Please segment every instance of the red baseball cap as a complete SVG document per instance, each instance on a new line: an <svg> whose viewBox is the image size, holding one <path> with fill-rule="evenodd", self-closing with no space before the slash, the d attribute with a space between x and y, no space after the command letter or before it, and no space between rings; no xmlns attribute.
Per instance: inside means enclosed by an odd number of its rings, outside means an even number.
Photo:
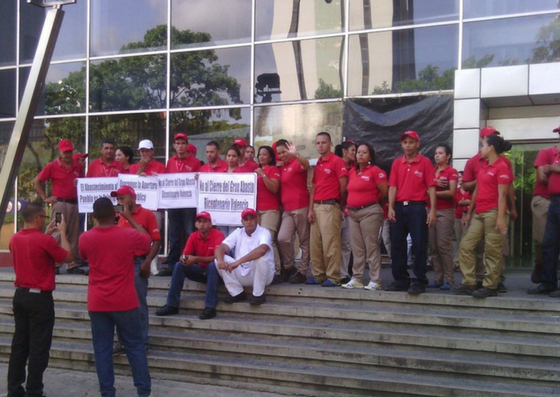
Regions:
<svg viewBox="0 0 560 397"><path fill-rule="evenodd" d="M501 133L494 128L490 126L489 126L482 128L479 135L481 138L491 136L496 134L499 135Z"/></svg>
<svg viewBox="0 0 560 397"><path fill-rule="evenodd" d="M121 187L117 190L110 193L111 197L115 197L119 195L130 195L134 197L136 197L136 195L135 190L130 186L126 185Z"/></svg>
<svg viewBox="0 0 560 397"><path fill-rule="evenodd" d="M187 147L187 152L191 152L195 154L195 155L197 154L197 150L196 146L192 144L188 144Z"/></svg>
<svg viewBox="0 0 560 397"><path fill-rule="evenodd" d="M247 145L247 143L245 139L241 138L236 138L234 141L234 145L236 145L246 147Z"/></svg>
<svg viewBox="0 0 560 397"><path fill-rule="evenodd" d="M419 142L421 141L417 132L412 130L410 130L405 132L400 136L400 141L404 140L407 137L413 138Z"/></svg>
<svg viewBox="0 0 560 397"><path fill-rule="evenodd" d="M553 132L558 133L560 132L560 126L554 129L553 128Z"/></svg>
<svg viewBox="0 0 560 397"><path fill-rule="evenodd" d="M188 141L188 138L186 134L182 132L181 132L174 134L174 140L182 139L186 141Z"/></svg>
<svg viewBox="0 0 560 397"><path fill-rule="evenodd" d="M69 140L61 140L58 144L58 149L63 152L69 151L73 151L74 149L72 142Z"/></svg>
<svg viewBox="0 0 560 397"><path fill-rule="evenodd" d="M256 217L257 217L257 213L254 209L250 208L247 208L242 212L241 217L243 219L248 215L252 215Z"/></svg>
<svg viewBox="0 0 560 397"><path fill-rule="evenodd" d="M195 221L196 220L200 219L198 218L203 218L208 220L208 221L212 222L211 216L208 212L204 211L201 212L196 215Z"/></svg>
<svg viewBox="0 0 560 397"><path fill-rule="evenodd" d="M76 161L82 158L87 158L88 156L87 152L86 154L84 154L77 153L73 155L73 160Z"/></svg>

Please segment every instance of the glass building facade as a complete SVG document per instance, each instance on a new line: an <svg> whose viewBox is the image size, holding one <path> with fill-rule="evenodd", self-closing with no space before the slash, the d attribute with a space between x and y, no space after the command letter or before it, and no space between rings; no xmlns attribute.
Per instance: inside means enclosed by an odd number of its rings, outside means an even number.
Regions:
<svg viewBox="0 0 560 397"><path fill-rule="evenodd" d="M258 146L283 138L296 141L302 154L314 158L313 139L317 131L329 131L339 142L343 136L343 104L356 98L378 99L434 93L452 94L456 69L556 62L560 56L560 12L557 0L155 0L77 0L76 4L64 6L65 16L13 197L26 200L37 200L32 181L44 164L56 157L56 143L64 138L73 140L78 152L89 152L91 160L98 157L101 139L111 138L134 149L141 138L153 140L158 158L163 161L172 153L171 138L176 131L185 131L198 149L198 157L204 161L205 143L215 139L225 148L237 137L244 137ZM14 123L45 16L45 9L27 4L25 0L5 0L0 3L0 155L2 159ZM3 237L1 250L7 248Z"/></svg>

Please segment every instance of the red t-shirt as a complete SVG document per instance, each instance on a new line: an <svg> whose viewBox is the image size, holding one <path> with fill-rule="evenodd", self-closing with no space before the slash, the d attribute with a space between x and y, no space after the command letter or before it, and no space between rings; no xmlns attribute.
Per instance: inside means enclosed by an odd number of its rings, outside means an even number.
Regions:
<svg viewBox="0 0 560 397"><path fill-rule="evenodd" d="M236 167L237 168L233 169L232 173L253 173L254 171L251 166L247 166L245 163L244 165Z"/></svg>
<svg viewBox="0 0 560 397"><path fill-rule="evenodd" d="M150 176L156 174L161 174L165 173L165 165L159 162L154 159L152 159L146 166L143 171L146 175ZM137 174L139 169L140 169L140 163L135 163L130 166L129 171L130 174Z"/></svg>
<svg viewBox="0 0 560 397"><path fill-rule="evenodd" d="M9 244L9 248L13 257L13 264L16 277L13 285L17 287L39 289L43 291L51 291L55 290L55 263L63 261L67 255L67 251L58 245L56 241L52 236L44 234L39 229L22 229L11 237Z"/></svg>
<svg viewBox="0 0 560 397"><path fill-rule="evenodd" d="M556 195L560 194L560 173L556 173L554 172L550 174L548 181L548 191L549 195ZM554 163L560 165L560 152L557 152L556 159L555 157Z"/></svg>
<svg viewBox="0 0 560 397"><path fill-rule="evenodd" d="M220 230L212 228L209 233L206 239L204 239L199 231L196 231L190 235L182 254L188 255L192 255L206 257L215 255L215 248L222 243L225 237ZM208 263L200 262L197 264L203 268L207 267Z"/></svg>
<svg viewBox="0 0 560 397"><path fill-rule="evenodd" d="M251 172L257 170L255 169L259 168L259 164L256 162L252 160L247 160L242 164L240 164L240 167L244 167L245 169L249 169L252 171L248 171L246 172Z"/></svg>
<svg viewBox="0 0 560 397"><path fill-rule="evenodd" d="M157 220L154 214L149 210L145 209L138 204L136 210L132 212L132 216L135 222L141 225L148 233L151 238L151 241L157 241L161 240L161 235L158 227ZM118 224L119 227L132 228L130 224L122 215L119 219ZM134 254L134 256L144 256L149 254L150 247L145 251L138 250Z"/></svg>
<svg viewBox="0 0 560 397"><path fill-rule="evenodd" d="M481 156L480 152L479 152L467 161L464 171L463 176L463 182L471 182L475 180L479 172L483 168L487 165L488 161ZM511 171L513 170L511 163L509 159L503 155L500 156Z"/></svg>
<svg viewBox="0 0 560 397"><path fill-rule="evenodd" d="M207 163L201 166L200 171L201 172L226 172L228 168L228 165L226 161L222 159L218 159L216 165L212 165L211 163Z"/></svg>
<svg viewBox="0 0 560 397"><path fill-rule="evenodd" d="M103 158L98 158L90 163L88 169L86 177L113 177L118 176L118 174L124 171L123 167L118 161L114 160L111 164L107 165L102 159Z"/></svg>
<svg viewBox="0 0 560 397"><path fill-rule="evenodd" d="M460 188L457 188L456 193L454 198L455 210L455 218L458 219L462 219L463 213L467 211L469 206L467 205L459 205L460 200L466 200L471 198L471 194L472 193L468 192L463 193Z"/></svg>
<svg viewBox="0 0 560 397"><path fill-rule="evenodd" d="M389 186L393 186L397 187L396 198L396 202L411 201L428 201L428 195L427 191L430 186L435 186L435 173L431 161L426 157L418 153L412 162L407 161L405 156L395 159L392 164L389 180Z"/></svg>
<svg viewBox="0 0 560 397"><path fill-rule="evenodd" d="M180 173L195 172L199 171L201 166L199 161L196 157L191 155L187 158L180 158L175 155L168 160L167 165L165 169L165 173Z"/></svg>
<svg viewBox="0 0 560 397"><path fill-rule="evenodd" d="M558 151L556 146L541 150L538 154L534 164L535 169L541 166L551 165L555 160L558 154ZM538 176L537 178L533 195L536 196L541 196L550 200L550 196L548 186L539 181Z"/></svg>
<svg viewBox="0 0 560 397"><path fill-rule="evenodd" d="M387 182L387 174L381 169L379 167L368 164L360 173L356 168L352 168L349 172L348 192L347 205L350 207L358 207L377 202L379 202L380 196L378 185L384 182Z"/></svg>
<svg viewBox="0 0 560 397"><path fill-rule="evenodd" d="M437 185L437 180L443 180L448 182L453 181L458 181L458 174L457 170L450 166L447 166L444 170L440 171L440 173L436 175L436 192L440 191L449 190L449 187L445 188L442 188ZM454 198L447 199L443 198L436 198L436 210L455 208ZM434 173L438 172L437 171L437 165L434 169ZM427 207L431 208L429 201Z"/></svg>
<svg viewBox="0 0 560 397"><path fill-rule="evenodd" d="M308 171L304 169L300 162L294 157L291 161L283 165L281 169L281 201L285 211L291 211L310 206L309 205L309 193L307 185Z"/></svg>
<svg viewBox="0 0 560 397"><path fill-rule="evenodd" d="M268 210L279 210L280 206L280 193L273 193L267 189L265 185L264 178L257 174L257 210L263 211ZM264 174L270 179L274 179L280 181L281 177L280 170L275 166L270 165L263 169Z"/></svg>
<svg viewBox="0 0 560 397"><path fill-rule="evenodd" d="M88 261L90 267L88 285L88 310L102 312L131 310L139 306L134 279L134 260L135 252L143 252L150 249L151 239L148 234L140 233L133 229L113 226L109 227L96 227L82 234L79 239L79 252L81 258Z"/></svg>
<svg viewBox="0 0 560 397"><path fill-rule="evenodd" d="M340 178L349 176L346 164L343 159L330 152L326 159L319 158L315 167L312 181L315 187L313 200L317 201L334 200L340 201L341 197L340 184Z"/></svg>
<svg viewBox="0 0 560 397"><path fill-rule="evenodd" d="M74 183L75 179L79 178L84 176L83 167L79 162L73 162L71 167L68 168L58 159L47 164L39 174L38 177L39 181L44 182L50 180L52 187L52 195L58 198L69 200L73 199L77 199L77 191Z"/></svg>
<svg viewBox="0 0 560 397"><path fill-rule="evenodd" d="M475 205L475 211L477 214L486 212L498 207L499 198L498 185L509 185L514 179L513 175L502 156L493 163L488 165L480 170L477 178L477 186L478 190Z"/></svg>

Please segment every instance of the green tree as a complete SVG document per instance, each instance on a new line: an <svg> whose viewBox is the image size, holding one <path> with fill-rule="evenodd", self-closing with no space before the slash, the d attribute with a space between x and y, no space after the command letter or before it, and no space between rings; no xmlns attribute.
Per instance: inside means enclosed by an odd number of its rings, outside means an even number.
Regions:
<svg viewBox="0 0 560 397"><path fill-rule="evenodd" d="M319 86L315 92L315 99L339 98L343 97L342 96L342 90L335 89L332 84L326 83L321 77L319 80Z"/></svg>

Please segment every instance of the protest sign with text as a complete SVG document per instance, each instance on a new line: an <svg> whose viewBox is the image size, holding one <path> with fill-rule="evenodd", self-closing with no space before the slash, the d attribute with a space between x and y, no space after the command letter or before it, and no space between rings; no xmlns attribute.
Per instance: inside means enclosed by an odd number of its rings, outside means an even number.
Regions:
<svg viewBox="0 0 560 397"><path fill-rule="evenodd" d="M119 187L126 186L124 185L131 186L135 191L137 196L136 198L136 202L146 209L153 210L158 210L158 198L159 194L158 187L158 176L144 176L125 174L120 174L118 178L119 182Z"/></svg>
<svg viewBox="0 0 560 397"><path fill-rule="evenodd" d="M196 208L197 204L197 193L195 177L196 173L172 173L170 174L162 174L158 175L159 191L159 202L158 207L162 209L187 208Z"/></svg>
<svg viewBox="0 0 560 397"><path fill-rule="evenodd" d="M116 177L101 177L99 178L78 178L77 181L78 207L80 213L93 212L93 204L98 198L105 197L110 197L111 191L117 190L119 186L119 179ZM116 204L116 200L112 199L115 204Z"/></svg>

